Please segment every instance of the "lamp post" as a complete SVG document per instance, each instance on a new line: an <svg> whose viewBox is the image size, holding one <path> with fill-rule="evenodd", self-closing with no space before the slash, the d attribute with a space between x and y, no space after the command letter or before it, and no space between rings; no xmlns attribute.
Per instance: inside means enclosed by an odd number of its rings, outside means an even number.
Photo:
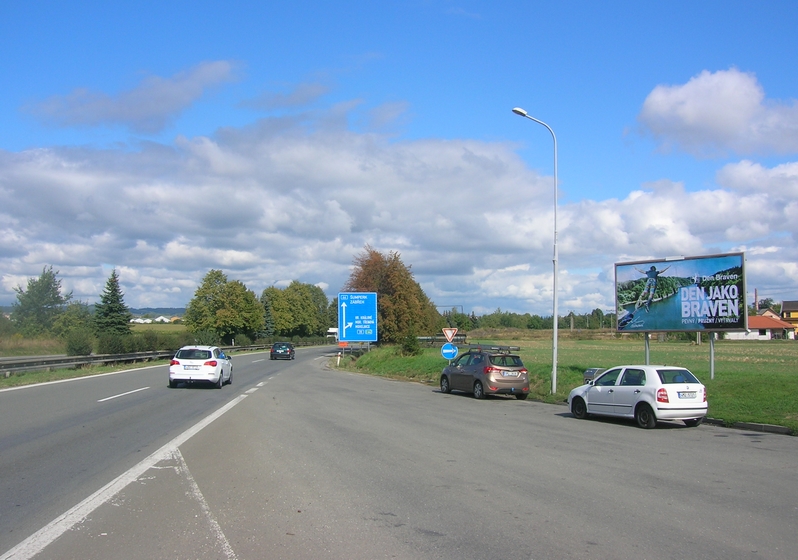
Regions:
<svg viewBox="0 0 798 560"><path fill-rule="evenodd" d="M558 294L557 290L558 276L557 222L558 175L557 139L553 130L548 124L531 116L522 108L517 107L512 109L513 113L529 119L545 127L550 132L553 139L554 147L554 227L553 250L553 328L552 357L553 361L552 370L551 393L556 395L557 387L558 343Z"/></svg>

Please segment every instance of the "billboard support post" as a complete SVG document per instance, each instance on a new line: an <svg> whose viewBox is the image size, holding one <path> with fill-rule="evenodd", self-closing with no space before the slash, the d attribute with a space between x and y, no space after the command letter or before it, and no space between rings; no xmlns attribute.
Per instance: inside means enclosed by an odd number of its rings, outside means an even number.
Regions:
<svg viewBox="0 0 798 560"><path fill-rule="evenodd" d="M714 381L715 357L715 339L714 332L709 332L710 348L710 379Z"/></svg>

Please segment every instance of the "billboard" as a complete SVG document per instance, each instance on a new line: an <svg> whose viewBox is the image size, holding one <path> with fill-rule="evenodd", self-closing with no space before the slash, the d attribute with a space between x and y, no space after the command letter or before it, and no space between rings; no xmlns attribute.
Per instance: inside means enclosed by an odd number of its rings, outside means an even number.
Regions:
<svg viewBox="0 0 798 560"><path fill-rule="evenodd" d="M744 252L697 257L690 257L620 263L615 263L615 285L617 318L617 331L622 332L686 331L731 331L747 329L747 308L745 296Z"/></svg>

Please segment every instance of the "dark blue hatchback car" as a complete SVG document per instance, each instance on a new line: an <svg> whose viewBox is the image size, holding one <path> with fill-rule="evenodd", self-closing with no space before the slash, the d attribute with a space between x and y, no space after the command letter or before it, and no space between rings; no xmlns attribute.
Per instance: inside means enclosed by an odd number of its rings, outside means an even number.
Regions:
<svg viewBox="0 0 798 560"><path fill-rule="evenodd" d="M272 345L270 352L270 359L274 360L277 359L295 359L295 351L292 343L284 342L277 342Z"/></svg>

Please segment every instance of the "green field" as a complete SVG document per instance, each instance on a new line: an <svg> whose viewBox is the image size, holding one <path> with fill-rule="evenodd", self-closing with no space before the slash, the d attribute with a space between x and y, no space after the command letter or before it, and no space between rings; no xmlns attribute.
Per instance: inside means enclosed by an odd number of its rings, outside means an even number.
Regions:
<svg viewBox="0 0 798 560"><path fill-rule="evenodd" d="M656 364L678 365L689 368L708 387L709 417L723 420L728 425L738 422L771 424L789 427L794 434L798 434L798 343L794 341L716 341L715 346L715 378L710 380L710 346L708 342L699 345L689 342L657 342L652 340L650 344L650 363ZM520 355L529 369L532 398L548 402L563 402L572 388L582 384L584 369L608 366L645 363L644 339L640 338L625 338L581 339L567 334L558 341L557 395L550 395L552 347L550 337L521 340L496 339L496 332L479 343L521 346ZM426 348L421 356L403 357L395 346L376 349L356 360L349 358L341 363L343 367L366 373L416 381L437 385L440 373L446 362L441 356L439 348ZM469 335L469 342L477 343L475 337Z"/></svg>

